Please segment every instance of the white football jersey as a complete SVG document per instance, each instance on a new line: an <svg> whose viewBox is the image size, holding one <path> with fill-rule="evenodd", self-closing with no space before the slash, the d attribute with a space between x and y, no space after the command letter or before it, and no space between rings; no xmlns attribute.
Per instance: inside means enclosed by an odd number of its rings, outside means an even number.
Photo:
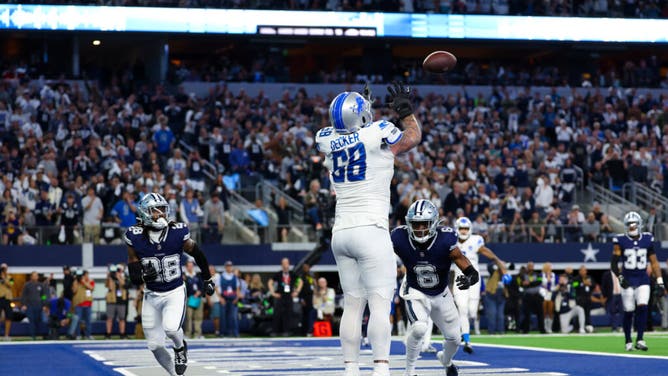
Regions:
<svg viewBox="0 0 668 376"><path fill-rule="evenodd" d="M381 120L369 124L350 134L339 134L330 126L318 131L315 138L317 150L326 155L324 164L330 172L330 176L336 195L336 212L332 231L335 232L342 229L368 225L377 225L389 229L388 219L390 208L390 184L394 171L394 155L388 146L399 141L403 134L393 123Z"/></svg>
<svg viewBox="0 0 668 376"><path fill-rule="evenodd" d="M483 237L479 235L472 234L466 241L458 243L458 246L463 255L468 258L470 262L477 271L479 271L479 258L478 253L479 249L485 245ZM464 273L462 272L459 268L455 268L456 275L460 275Z"/></svg>

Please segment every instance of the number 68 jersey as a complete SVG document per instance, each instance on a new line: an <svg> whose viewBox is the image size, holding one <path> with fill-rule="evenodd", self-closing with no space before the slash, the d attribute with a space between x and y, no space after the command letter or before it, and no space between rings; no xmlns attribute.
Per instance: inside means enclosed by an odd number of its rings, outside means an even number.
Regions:
<svg viewBox="0 0 668 376"><path fill-rule="evenodd" d="M388 220L390 208L390 184L394 171L394 153L387 147L401 140L402 133L393 123L386 121L377 121L366 125L356 132L345 134L338 134L332 126L319 129L315 137L317 151L325 154L324 164L330 172L330 176L336 195L336 211L333 232L343 229L368 225L376 225L389 230Z"/></svg>
<svg viewBox="0 0 668 376"><path fill-rule="evenodd" d="M647 271L647 267L649 263L649 256L655 253L654 248L654 238L652 234L648 232L643 232L639 237L635 239L623 234L621 234L613 238L613 245L619 245L622 253L621 258L623 263L622 274L632 287L636 287L642 285L650 285L650 280Z"/></svg>
<svg viewBox="0 0 668 376"><path fill-rule="evenodd" d="M394 229L391 234L394 251L401 259L406 268L406 285L423 293L430 296L441 294L448 288L448 277L451 266L450 252L457 247L457 236L453 229L448 227L438 227L435 236L424 245L417 245L409 236L409 230L407 226L401 226Z"/></svg>
<svg viewBox="0 0 668 376"><path fill-rule="evenodd" d="M157 243L149 238L148 230L140 226L130 226L123 236L124 241L128 246L133 247L144 269L150 264L157 270L158 276L156 280L151 282L146 282L146 289L157 292L163 292L170 291L183 285L181 266L181 259L184 242L190 238L189 228L183 223L176 223L172 222L161 234Z"/></svg>

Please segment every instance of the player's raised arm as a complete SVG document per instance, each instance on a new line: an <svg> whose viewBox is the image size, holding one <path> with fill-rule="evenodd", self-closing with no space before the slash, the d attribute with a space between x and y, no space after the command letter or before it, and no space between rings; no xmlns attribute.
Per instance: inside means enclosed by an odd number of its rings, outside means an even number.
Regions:
<svg viewBox="0 0 668 376"><path fill-rule="evenodd" d="M457 246L453 246L455 247L450 251L450 258L454 261L457 266L464 274L459 276L455 281L455 282L459 288L464 290L468 288L478 282L479 278L479 274L475 268L470 262L467 257L465 257Z"/></svg>
<svg viewBox="0 0 668 376"><path fill-rule="evenodd" d="M388 91L391 97L390 107L397 113L402 124L403 130L402 136L397 142L390 145L390 149L395 155L406 152L419 144L422 138L422 132L421 127L417 119L413 113L411 88L395 81L392 86L388 86Z"/></svg>
<svg viewBox="0 0 668 376"><path fill-rule="evenodd" d="M483 246L479 249L479 253L481 254L496 264L501 272L501 274L505 274L506 272L505 263L497 257L493 251L485 246Z"/></svg>
<svg viewBox="0 0 668 376"><path fill-rule="evenodd" d="M212 279L209 269L209 265L205 255L200 249L196 242L189 238L185 241L183 246L183 250L192 256L197 264L201 270L201 274L205 284L205 291L208 296L214 295L215 289L215 284Z"/></svg>

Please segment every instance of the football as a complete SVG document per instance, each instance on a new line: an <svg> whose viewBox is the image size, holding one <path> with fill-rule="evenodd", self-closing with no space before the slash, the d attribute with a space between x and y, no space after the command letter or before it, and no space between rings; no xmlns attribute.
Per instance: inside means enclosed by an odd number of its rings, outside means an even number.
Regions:
<svg viewBox="0 0 668 376"><path fill-rule="evenodd" d="M427 71L433 73L443 73L451 69L455 66L457 62L457 58L451 53L446 51L436 51L431 53L424 59L423 64L423 68Z"/></svg>

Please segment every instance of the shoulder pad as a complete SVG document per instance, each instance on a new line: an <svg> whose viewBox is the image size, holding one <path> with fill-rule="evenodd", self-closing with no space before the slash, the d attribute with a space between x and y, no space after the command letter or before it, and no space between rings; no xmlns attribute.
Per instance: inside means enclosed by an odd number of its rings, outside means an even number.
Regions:
<svg viewBox="0 0 668 376"><path fill-rule="evenodd" d="M408 231L408 227L405 225L401 225L396 227L391 231L391 234L397 234L403 231Z"/></svg>
<svg viewBox="0 0 668 376"><path fill-rule="evenodd" d="M180 222L172 222L170 225L170 229L177 231L180 234L178 235L183 234L183 238L182 239L184 242L189 239L190 239L190 234L189 229L186 223Z"/></svg>

